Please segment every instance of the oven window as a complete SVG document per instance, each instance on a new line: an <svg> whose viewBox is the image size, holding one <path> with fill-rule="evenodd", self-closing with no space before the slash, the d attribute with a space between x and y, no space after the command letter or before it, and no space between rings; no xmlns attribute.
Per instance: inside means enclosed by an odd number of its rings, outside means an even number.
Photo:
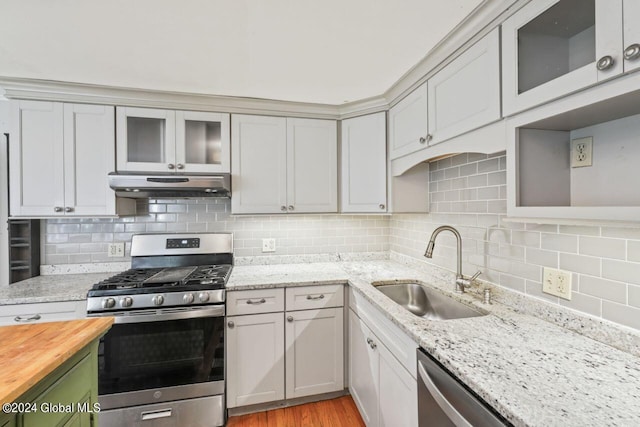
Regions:
<svg viewBox="0 0 640 427"><path fill-rule="evenodd" d="M111 330L101 340L98 359L99 367L99 395L108 394L221 380L224 378L224 317L205 317L203 318L139 323L114 324Z"/></svg>

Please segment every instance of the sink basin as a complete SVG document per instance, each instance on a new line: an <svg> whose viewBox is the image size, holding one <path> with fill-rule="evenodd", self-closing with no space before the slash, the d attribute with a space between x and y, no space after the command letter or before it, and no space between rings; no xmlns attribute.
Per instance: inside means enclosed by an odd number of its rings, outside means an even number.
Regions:
<svg viewBox="0 0 640 427"><path fill-rule="evenodd" d="M415 315L430 320L444 320L465 318L482 316L487 314L456 301L456 300L420 284L416 283L394 283L392 284L382 284L375 286L378 290L403 307Z"/></svg>

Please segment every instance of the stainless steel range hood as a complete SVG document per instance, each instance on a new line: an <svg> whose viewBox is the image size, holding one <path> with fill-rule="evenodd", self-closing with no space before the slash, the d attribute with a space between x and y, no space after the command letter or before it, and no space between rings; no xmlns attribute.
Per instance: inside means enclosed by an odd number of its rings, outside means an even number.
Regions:
<svg viewBox="0 0 640 427"><path fill-rule="evenodd" d="M145 174L123 173L112 172L108 175L110 187L115 191L117 196L129 198L185 198L208 197L230 197L230 174L204 175L193 175L157 174L153 175Z"/></svg>

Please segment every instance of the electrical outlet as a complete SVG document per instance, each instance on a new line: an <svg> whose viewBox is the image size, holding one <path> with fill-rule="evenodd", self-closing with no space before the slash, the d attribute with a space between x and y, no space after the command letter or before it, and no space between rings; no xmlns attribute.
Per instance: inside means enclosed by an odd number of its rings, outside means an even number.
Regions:
<svg viewBox="0 0 640 427"><path fill-rule="evenodd" d="M575 139L571 141L571 167L574 168L589 166L592 166L593 141L592 137L586 137L584 138Z"/></svg>
<svg viewBox="0 0 640 427"><path fill-rule="evenodd" d="M262 239L262 251L263 253L268 252L275 252L276 250L276 243L275 239L271 238L267 238L269 239Z"/></svg>
<svg viewBox="0 0 640 427"><path fill-rule="evenodd" d="M124 257L125 255L125 243L123 242L120 242L116 243L109 243L108 246L108 257Z"/></svg>
<svg viewBox="0 0 640 427"><path fill-rule="evenodd" d="M543 292L569 300L571 300L571 292L572 288L571 284L572 274L566 271L555 269L545 267L543 271Z"/></svg>

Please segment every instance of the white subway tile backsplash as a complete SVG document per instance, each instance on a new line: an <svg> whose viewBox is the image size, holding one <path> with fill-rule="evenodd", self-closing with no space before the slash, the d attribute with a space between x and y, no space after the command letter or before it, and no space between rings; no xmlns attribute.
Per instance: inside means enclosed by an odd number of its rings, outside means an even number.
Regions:
<svg viewBox="0 0 640 427"><path fill-rule="evenodd" d="M640 309L603 300L602 305L602 317L608 320L624 325L637 329L640 329Z"/></svg>
<svg viewBox="0 0 640 427"><path fill-rule="evenodd" d="M601 262L600 258L564 253L559 253L559 269L596 276L600 276L601 272Z"/></svg>
<svg viewBox="0 0 640 427"><path fill-rule="evenodd" d="M541 233L541 248L543 249L554 250L564 252L577 253L578 245L578 240L577 236L573 235L568 235L545 233Z"/></svg>
<svg viewBox="0 0 640 427"><path fill-rule="evenodd" d="M627 243L627 260L630 261L636 262L640 262L640 240L638 241L633 241L629 240Z"/></svg>
<svg viewBox="0 0 640 427"><path fill-rule="evenodd" d="M626 262L607 259L602 259L602 276L606 278L640 285L640 263Z"/></svg>
<svg viewBox="0 0 640 427"><path fill-rule="evenodd" d="M624 260L626 257L626 242L621 239L617 239L583 236L579 236L579 254L588 255L606 258L612 258Z"/></svg>
<svg viewBox="0 0 640 427"><path fill-rule="evenodd" d="M627 289L626 284L619 282L607 280L590 276L580 276L579 289L580 293L589 295L600 298L604 300L612 301L625 304L627 301Z"/></svg>

